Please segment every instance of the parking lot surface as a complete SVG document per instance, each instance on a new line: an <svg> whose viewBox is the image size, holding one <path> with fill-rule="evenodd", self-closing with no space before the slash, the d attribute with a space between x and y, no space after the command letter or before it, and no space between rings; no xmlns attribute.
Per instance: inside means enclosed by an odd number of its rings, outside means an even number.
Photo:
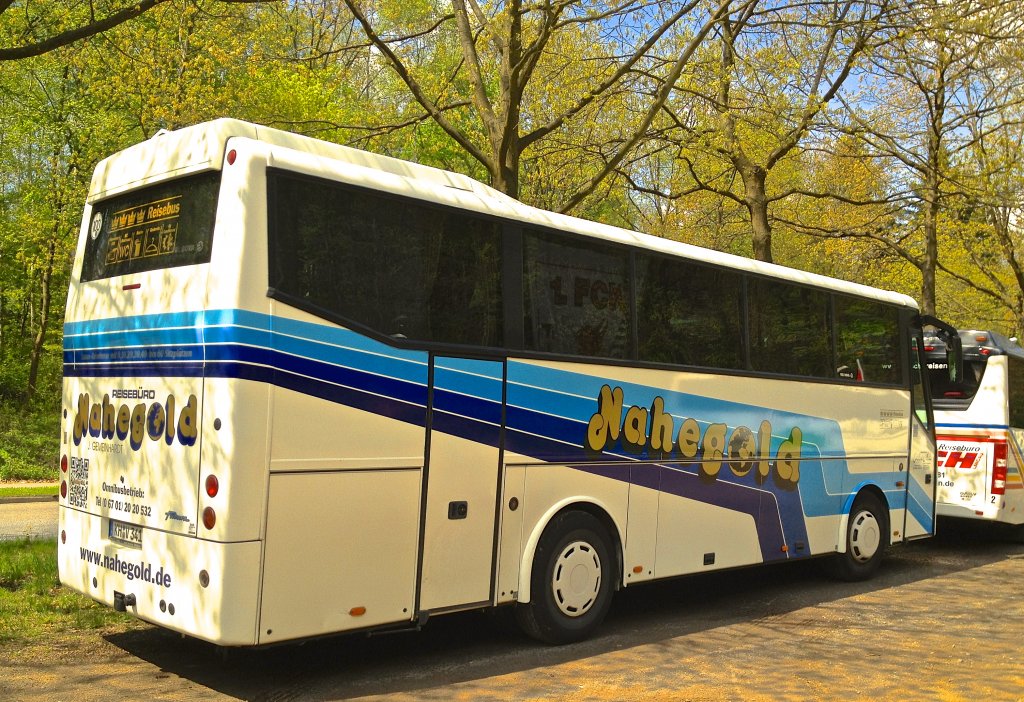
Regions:
<svg viewBox="0 0 1024 702"><path fill-rule="evenodd" d="M339 637L261 650L235 650L222 655L210 645L151 628L105 635L81 634L14 650L0 647L0 700L81 701L119 699L196 700L665 700L1024 700L1024 546L948 530L941 537L896 547L877 578L866 583L838 583L821 576L813 562L704 575L629 589L619 593L604 627L594 639L565 647L544 647L508 631L480 612L435 618L422 631L374 637Z"/></svg>

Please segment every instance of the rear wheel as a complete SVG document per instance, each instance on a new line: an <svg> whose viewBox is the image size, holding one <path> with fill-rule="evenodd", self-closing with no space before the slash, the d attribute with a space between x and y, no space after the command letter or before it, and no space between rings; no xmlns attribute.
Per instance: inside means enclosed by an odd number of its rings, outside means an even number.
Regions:
<svg viewBox="0 0 1024 702"><path fill-rule="evenodd" d="M614 561L607 531L597 518L585 512L571 511L557 516L548 526L541 538L535 554L531 579L531 602L518 605L516 611L518 622L525 633L549 644L563 644L584 639L596 629L607 613L614 588Z"/></svg>
<svg viewBox="0 0 1024 702"><path fill-rule="evenodd" d="M889 545L888 513L878 498L865 492L856 499L851 510L848 522L845 553L838 553L826 560L823 564L829 574L842 580L855 581L868 579L876 572Z"/></svg>

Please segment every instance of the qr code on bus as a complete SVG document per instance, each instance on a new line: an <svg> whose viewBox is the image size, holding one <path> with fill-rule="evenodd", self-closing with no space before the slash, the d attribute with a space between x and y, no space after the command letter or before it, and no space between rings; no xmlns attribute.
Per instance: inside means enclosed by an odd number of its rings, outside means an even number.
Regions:
<svg viewBox="0 0 1024 702"><path fill-rule="evenodd" d="M68 502L70 507L85 508L87 503L89 459L72 457L70 460Z"/></svg>

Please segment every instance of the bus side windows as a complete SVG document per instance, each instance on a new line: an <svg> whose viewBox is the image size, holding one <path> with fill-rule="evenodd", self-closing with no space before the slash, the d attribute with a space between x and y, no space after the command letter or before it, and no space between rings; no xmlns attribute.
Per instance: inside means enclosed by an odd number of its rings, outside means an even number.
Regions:
<svg viewBox="0 0 1024 702"><path fill-rule="evenodd" d="M743 369L745 362L743 333L743 279L740 273L660 256L637 255L637 303L639 360L652 362L733 369Z"/></svg>
<svg viewBox="0 0 1024 702"><path fill-rule="evenodd" d="M526 230L523 237L524 268L523 279L525 347L529 350L581 356L627 359L632 357L632 326L630 314L631 282L629 276L629 254L624 248L584 241L537 230Z"/></svg>
<svg viewBox="0 0 1024 702"><path fill-rule="evenodd" d="M752 366L754 370L812 377L829 378L833 376L833 365L829 316L829 294L823 291L768 279L750 279L748 307Z"/></svg>
<svg viewBox="0 0 1024 702"><path fill-rule="evenodd" d="M275 171L268 172L270 209L269 228L271 287L289 303L302 305L315 314L324 311L342 321L352 320L390 338L491 347L503 344L504 321L501 294L501 233L498 221L364 191L328 180Z"/></svg>
<svg viewBox="0 0 1024 702"><path fill-rule="evenodd" d="M901 380L899 322L897 309L874 301L835 295L834 301L837 377L852 380L877 383L898 384Z"/></svg>

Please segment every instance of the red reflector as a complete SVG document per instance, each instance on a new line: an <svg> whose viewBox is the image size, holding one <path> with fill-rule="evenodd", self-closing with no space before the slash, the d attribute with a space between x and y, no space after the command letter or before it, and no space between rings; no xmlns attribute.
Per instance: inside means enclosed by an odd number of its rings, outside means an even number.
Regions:
<svg viewBox="0 0 1024 702"><path fill-rule="evenodd" d="M122 287L124 291L140 289L141 287L141 283L134 283L132 284L127 284Z"/></svg>
<svg viewBox="0 0 1024 702"><path fill-rule="evenodd" d="M1005 494L1007 471L1007 442L997 442L993 444L993 462L991 488L991 494L996 495L1001 495Z"/></svg>
<svg viewBox="0 0 1024 702"><path fill-rule="evenodd" d="M228 152L227 157L227 162L229 165L233 165L236 159L237 155L236 151L233 149Z"/></svg>
<svg viewBox="0 0 1024 702"><path fill-rule="evenodd" d="M67 483L66 481L62 481L60 487L61 498L66 498L67 494Z"/></svg>
<svg viewBox="0 0 1024 702"><path fill-rule="evenodd" d="M68 468L68 459L66 455L62 455L60 465L62 472L67 472Z"/></svg>
<svg viewBox="0 0 1024 702"><path fill-rule="evenodd" d="M61 543L64 544L66 543L66 531L62 529L61 534Z"/></svg>
<svg viewBox="0 0 1024 702"><path fill-rule="evenodd" d="M219 491L219 482L215 475L207 475L205 482L205 488L206 492L209 497L216 497Z"/></svg>
<svg viewBox="0 0 1024 702"><path fill-rule="evenodd" d="M944 391L944 397L955 398L960 398L964 396L964 393L960 391Z"/></svg>
<svg viewBox="0 0 1024 702"><path fill-rule="evenodd" d="M216 515L214 510L210 507L207 507L203 510L202 519L204 527L209 530L213 529L216 523Z"/></svg>

